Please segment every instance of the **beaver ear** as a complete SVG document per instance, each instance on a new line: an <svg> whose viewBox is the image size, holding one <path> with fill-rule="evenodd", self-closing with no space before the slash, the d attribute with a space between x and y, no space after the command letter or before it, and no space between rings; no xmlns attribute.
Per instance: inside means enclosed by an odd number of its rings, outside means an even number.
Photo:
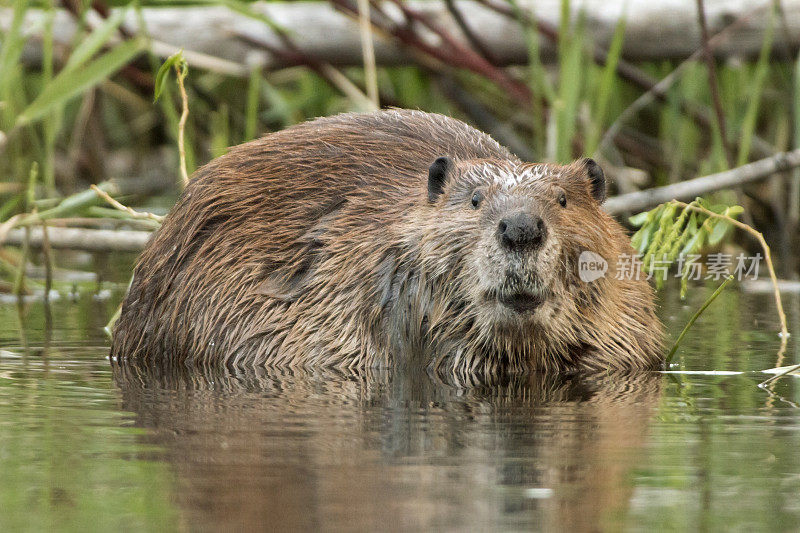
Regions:
<svg viewBox="0 0 800 533"><path fill-rule="evenodd" d="M432 204L444 190L444 186L446 182L448 172L453 168L454 162L448 157L438 157L429 168L428 187L428 199Z"/></svg>
<svg viewBox="0 0 800 533"><path fill-rule="evenodd" d="M583 159L583 165L588 175L591 185L592 196L601 204L606 198L606 182L603 170L601 168L597 162L590 158Z"/></svg>

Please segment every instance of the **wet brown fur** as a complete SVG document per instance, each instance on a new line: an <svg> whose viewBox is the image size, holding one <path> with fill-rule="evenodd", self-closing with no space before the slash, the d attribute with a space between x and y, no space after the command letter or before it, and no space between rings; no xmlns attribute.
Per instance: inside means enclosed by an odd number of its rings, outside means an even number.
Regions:
<svg viewBox="0 0 800 533"><path fill-rule="evenodd" d="M653 294L646 280L615 279L614 267L620 254L633 254L626 232L595 201L584 162L566 166L524 164L487 136L454 119L421 112L394 110L368 114L345 114L304 123L237 147L200 169L139 260L114 335L112 354L117 360L202 366L286 365L361 368L414 364L462 375L505 371L650 368L660 364L660 327L654 315ZM534 266L528 285L548 292L547 302L531 316L508 317L496 322L494 307L483 303L477 291L502 270L491 236L501 213L512 207L535 209L548 224L548 248L523 264ZM583 249L601 254L612 268L606 277L588 284L578 280L577 257ZM440 155L455 161L442 194L431 203L427 187L428 167ZM475 186L486 194L486 208L471 209L468 202ZM498 176L529 176L511 189L493 181ZM566 209L556 203L561 190L569 200Z"/></svg>

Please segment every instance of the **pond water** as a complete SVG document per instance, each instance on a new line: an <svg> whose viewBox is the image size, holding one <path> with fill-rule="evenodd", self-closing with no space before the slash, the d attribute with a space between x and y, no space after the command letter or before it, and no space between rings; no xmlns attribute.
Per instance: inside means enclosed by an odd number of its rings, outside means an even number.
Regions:
<svg viewBox="0 0 800 533"><path fill-rule="evenodd" d="M734 288L723 293L691 331L677 355L677 370L730 372L725 374L659 373L581 377L535 375L525 379L455 386L418 374L384 373L353 375L262 370L238 374L172 374L111 367L103 326L121 298L121 291L65 295L53 303L49 315L41 303L0 305L0 530L281 530L631 530L797 530L800 526L800 380L783 377L770 391L758 387L763 369L799 361L800 298L786 293L784 303L795 335L782 362L776 360L778 326L771 295L749 295ZM661 315L673 339L713 287L695 287L687 304L679 302L675 290L661 293Z"/></svg>

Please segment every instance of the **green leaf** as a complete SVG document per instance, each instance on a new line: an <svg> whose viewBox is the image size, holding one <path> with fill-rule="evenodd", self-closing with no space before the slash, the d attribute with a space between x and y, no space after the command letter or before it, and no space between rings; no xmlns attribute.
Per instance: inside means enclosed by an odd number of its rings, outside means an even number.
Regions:
<svg viewBox="0 0 800 533"><path fill-rule="evenodd" d="M660 218L666 204L662 204L647 213L647 220L644 225L632 238L632 244L639 254L645 253L649 246L653 235L659 227Z"/></svg>
<svg viewBox="0 0 800 533"><path fill-rule="evenodd" d="M683 256L693 254L699 251L702 247L706 237L708 233L705 227L706 226L702 226L686 244L683 248L679 254Z"/></svg>
<svg viewBox="0 0 800 533"><path fill-rule="evenodd" d="M630 217L628 220L631 225L635 227L639 227L643 225L647 221L649 213L650 212L646 211Z"/></svg>
<svg viewBox="0 0 800 533"><path fill-rule="evenodd" d="M698 230L697 216L697 212L692 212L686 225L679 237L674 243L668 254L670 261L674 261L678 256L682 248L690 238L696 234Z"/></svg>
<svg viewBox="0 0 800 533"><path fill-rule="evenodd" d="M23 198L23 194L16 194L3 202L0 206L0 221L5 221L9 217L11 213L15 211L22 202Z"/></svg>
<svg viewBox="0 0 800 533"><path fill-rule="evenodd" d="M145 41L140 38L122 43L81 68L59 73L44 89L39 95L17 118L17 125L25 125L42 118L54 108L66 102L75 96L106 79L128 63L145 48Z"/></svg>
<svg viewBox="0 0 800 533"><path fill-rule="evenodd" d="M737 216L741 214L744 212L744 208L741 206L735 205L727 208L724 214L732 218L739 217Z"/></svg>
<svg viewBox="0 0 800 533"><path fill-rule="evenodd" d="M687 225L686 231L692 235L693 235L697 232L699 227L698 222L698 215L696 212L692 212L689 221Z"/></svg>
<svg viewBox="0 0 800 533"><path fill-rule="evenodd" d="M637 231L632 238L631 244L636 250L637 252L642 253L648 248L650 240L657 227L656 223L652 221L650 222Z"/></svg>
<svg viewBox="0 0 800 533"><path fill-rule="evenodd" d="M571 143L576 130L576 123L577 111L580 107L580 91L584 75L583 58L583 35L582 31L583 15L579 16L578 26L573 32L567 31L570 16L566 15L567 21L562 24L562 30L566 33L559 33L559 70L560 74L557 101L554 107L556 151L555 156L556 161L565 162L572 159L572 147ZM565 0L562 5L569 5Z"/></svg>
<svg viewBox="0 0 800 533"><path fill-rule="evenodd" d="M688 290L688 269L686 273L681 276L680 291L680 299L685 301Z"/></svg>
<svg viewBox="0 0 800 533"><path fill-rule="evenodd" d="M671 257L676 254L681 241L685 234L684 227L688 218L690 213L694 214L689 208L681 208L681 213L670 227L669 232L660 248L660 252L668 257Z"/></svg>
<svg viewBox="0 0 800 533"><path fill-rule="evenodd" d="M713 246L719 243L725 236L730 228L733 227L731 223L722 219L718 219L714 222L713 229L709 236L708 241L709 245Z"/></svg>
<svg viewBox="0 0 800 533"><path fill-rule="evenodd" d="M184 78L188 67L183 55L183 50L179 50L179 51L167 58L158 71L155 78L154 97L154 102L158 101L164 87L164 83L169 73L173 67L180 69L180 76Z"/></svg>
<svg viewBox="0 0 800 533"><path fill-rule="evenodd" d="M676 204L668 203L663 210L659 217L657 230L653 236L652 241L648 248L647 254L643 260L643 268L649 272L649 266L652 261L652 255L656 253L660 253L662 245L674 222L674 215L677 208Z"/></svg>
<svg viewBox="0 0 800 533"><path fill-rule="evenodd" d="M112 35L120 25L128 11L127 8L113 11L110 17L104 21L102 25L96 29L79 43L72 52L62 71L63 72L71 70L80 67L100 50L104 45L108 44Z"/></svg>

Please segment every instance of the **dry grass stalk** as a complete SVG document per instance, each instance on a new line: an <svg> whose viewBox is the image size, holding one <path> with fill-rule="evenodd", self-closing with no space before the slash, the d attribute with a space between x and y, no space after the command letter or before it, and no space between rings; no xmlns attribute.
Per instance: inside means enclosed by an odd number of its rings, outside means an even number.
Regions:
<svg viewBox="0 0 800 533"><path fill-rule="evenodd" d="M113 198L107 193L92 183L91 189L102 199L118 210L128 213L133 219L149 219L160 223L164 221L164 217L153 213L137 211L119 202ZM181 169L185 174L185 166Z"/></svg>
<svg viewBox="0 0 800 533"><path fill-rule="evenodd" d="M769 273L772 281L776 306L781 325L781 346L778 353L778 362L775 366L781 366L783 357L785 352L789 336L786 317L782 303L778 282L771 257L770 248L763 236L763 234L750 226L739 221L731 217L713 212L697 204L688 204L680 201L674 200L675 204L689 210L697 212L713 218L721 219L750 234L758 240L765 254L765 258Z"/></svg>

